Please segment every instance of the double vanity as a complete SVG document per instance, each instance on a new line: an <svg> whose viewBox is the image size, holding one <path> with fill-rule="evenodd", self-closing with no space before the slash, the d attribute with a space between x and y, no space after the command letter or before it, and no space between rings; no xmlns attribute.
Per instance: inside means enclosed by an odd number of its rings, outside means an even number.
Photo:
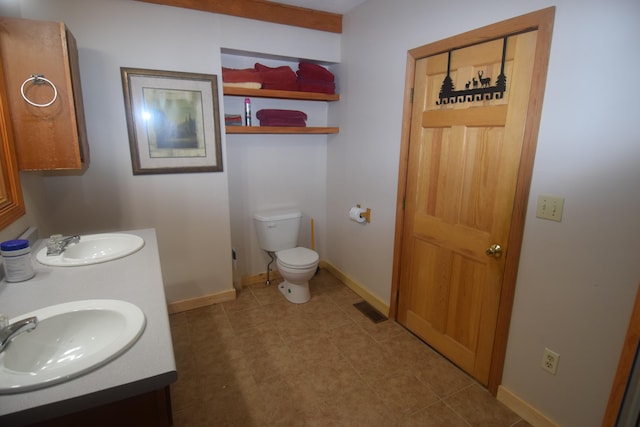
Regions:
<svg viewBox="0 0 640 427"><path fill-rule="evenodd" d="M34 316L38 317L38 323L34 330L17 335L0 356L0 426L17 426L54 420L51 425L69 425L75 422L80 423L123 425L138 417L149 425L169 425L171 416L168 387L177 377L155 232L152 228L112 234L92 235L71 244L59 254L43 258L47 249L47 240L40 240L32 246L35 277L23 282L0 281L0 312L14 321ZM91 263L97 257L106 262Z"/></svg>

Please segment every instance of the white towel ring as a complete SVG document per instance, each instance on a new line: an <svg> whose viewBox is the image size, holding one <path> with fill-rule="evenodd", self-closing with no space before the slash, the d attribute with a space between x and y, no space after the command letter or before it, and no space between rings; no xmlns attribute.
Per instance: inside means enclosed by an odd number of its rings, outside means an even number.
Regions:
<svg viewBox="0 0 640 427"><path fill-rule="evenodd" d="M42 75L38 74L34 74L29 78L22 83L21 88L21 94L25 101L32 105L36 107L47 107L53 104L57 100L58 92L56 86L49 80ZM53 97L49 102L41 104L36 103L27 98L25 94L24 89L26 84L32 81L36 84L48 83L53 89L54 93Z"/></svg>

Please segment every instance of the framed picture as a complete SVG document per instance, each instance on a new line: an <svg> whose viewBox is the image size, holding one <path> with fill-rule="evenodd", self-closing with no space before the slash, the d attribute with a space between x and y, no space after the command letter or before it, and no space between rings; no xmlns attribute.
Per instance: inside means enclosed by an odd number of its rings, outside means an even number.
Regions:
<svg viewBox="0 0 640 427"><path fill-rule="evenodd" d="M216 75L128 68L122 67L121 72L133 171L133 175L202 172L219 172L223 170L222 163L220 126Z"/></svg>

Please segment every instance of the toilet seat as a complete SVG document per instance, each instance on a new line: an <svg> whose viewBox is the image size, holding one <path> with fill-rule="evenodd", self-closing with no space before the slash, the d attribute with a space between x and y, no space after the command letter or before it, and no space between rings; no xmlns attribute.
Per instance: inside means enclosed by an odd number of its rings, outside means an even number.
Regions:
<svg viewBox="0 0 640 427"><path fill-rule="evenodd" d="M284 267L292 269L305 269L313 267L318 263L319 255L313 250L302 247L297 247L276 252L276 256L279 263Z"/></svg>

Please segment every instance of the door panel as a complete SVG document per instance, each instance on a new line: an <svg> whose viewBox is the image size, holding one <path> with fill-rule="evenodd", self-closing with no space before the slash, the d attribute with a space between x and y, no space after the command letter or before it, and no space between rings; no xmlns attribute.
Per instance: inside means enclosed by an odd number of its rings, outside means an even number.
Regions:
<svg viewBox="0 0 640 427"><path fill-rule="evenodd" d="M500 297L505 260L528 106L537 31L508 37L503 61L503 39L494 40L421 59L416 62L414 89L415 93L409 145L398 302L398 320L482 383L487 384ZM448 73L456 89L479 87L488 76L494 84L502 69L506 77L507 89L502 98L482 101L438 104L440 90ZM484 251L495 242L503 247L502 256L490 257Z"/></svg>

